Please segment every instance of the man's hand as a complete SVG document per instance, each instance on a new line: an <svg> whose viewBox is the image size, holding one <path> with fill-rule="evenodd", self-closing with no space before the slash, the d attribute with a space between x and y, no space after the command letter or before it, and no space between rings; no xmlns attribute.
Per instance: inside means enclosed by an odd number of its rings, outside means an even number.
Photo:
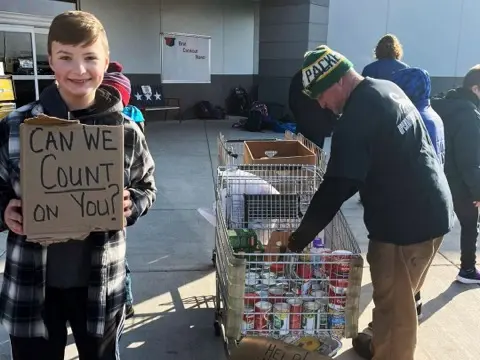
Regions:
<svg viewBox="0 0 480 360"><path fill-rule="evenodd" d="M123 206L124 216L125 218L129 218L132 214L132 206L133 204L130 196L131 196L129 191L125 189L123 192Z"/></svg>
<svg viewBox="0 0 480 360"><path fill-rule="evenodd" d="M305 247L305 246L301 244L301 243L297 237L297 236L299 236L294 233L292 233L289 238L287 248L292 252L297 253L301 253Z"/></svg>
<svg viewBox="0 0 480 360"><path fill-rule="evenodd" d="M4 213L4 217L5 225L13 232L19 235L24 235L23 230L23 218L21 210L22 204L21 200L15 199L11 199L6 208Z"/></svg>

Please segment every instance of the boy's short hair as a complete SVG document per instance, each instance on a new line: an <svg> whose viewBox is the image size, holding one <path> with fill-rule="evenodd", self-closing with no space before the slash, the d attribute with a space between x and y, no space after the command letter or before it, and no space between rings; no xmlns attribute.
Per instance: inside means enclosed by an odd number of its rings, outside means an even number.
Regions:
<svg viewBox="0 0 480 360"><path fill-rule="evenodd" d="M480 64L477 64L468 71L463 80L463 88L467 89L471 89L474 86L480 86Z"/></svg>
<svg viewBox="0 0 480 360"><path fill-rule="evenodd" d="M66 45L77 45L88 46L94 43L99 39L101 40L107 53L109 52L109 47L105 29L100 21L93 14L82 11L67 11L56 16L53 20L50 26L48 36L48 54L51 55L52 43L57 42Z"/></svg>

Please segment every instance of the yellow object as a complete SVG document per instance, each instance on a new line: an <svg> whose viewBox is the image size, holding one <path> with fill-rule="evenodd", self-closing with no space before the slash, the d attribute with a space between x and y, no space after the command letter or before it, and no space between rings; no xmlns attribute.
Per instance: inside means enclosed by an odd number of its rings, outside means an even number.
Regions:
<svg viewBox="0 0 480 360"><path fill-rule="evenodd" d="M295 345L309 351L314 351L318 350L321 346L321 343L319 339L311 336L306 336L308 337L303 337L301 338L296 342L293 344Z"/></svg>
<svg viewBox="0 0 480 360"><path fill-rule="evenodd" d="M7 77L9 78L0 78L0 101L15 101L15 96L13 84L13 81L11 77Z"/></svg>

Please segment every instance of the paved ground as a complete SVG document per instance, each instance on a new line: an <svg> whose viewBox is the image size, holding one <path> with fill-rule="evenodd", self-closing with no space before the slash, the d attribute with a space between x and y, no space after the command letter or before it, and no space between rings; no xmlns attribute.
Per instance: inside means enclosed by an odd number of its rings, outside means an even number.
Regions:
<svg viewBox="0 0 480 360"><path fill-rule="evenodd" d="M272 135L246 133L231 129L230 123L223 121L188 121L181 124L177 122L155 123L148 124L147 130L150 147L157 164L158 198L153 210L128 232L128 255L133 274L133 282L137 316L127 323L126 333L122 340L122 360L224 360L222 344L212 333L214 281L210 259L213 242L213 229L195 210L200 207L210 206L213 201L213 170L216 166L216 138L219 130L229 137L259 137ZM430 273L424 291L426 320L421 324L417 360L440 360L449 359L476 360L480 358L480 343L476 337L480 321L478 306L480 302L480 288L476 286L463 286L452 282L456 274L459 259L458 234L457 230L447 237ZM364 251L367 243L362 219L362 209L356 199L352 199L342 208ZM370 320L371 300L371 285L367 267L364 278L361 325L365 325ZM350 349L349 341L345 341L344 348L336 359L349 360L357 359ZM8 338L2 329L0 336L0 344L3 354L9 354ZM70 360L77 359L75 348L70 338L66 359ZM0 243L1 249L6 246L3 238Z"/></svg>

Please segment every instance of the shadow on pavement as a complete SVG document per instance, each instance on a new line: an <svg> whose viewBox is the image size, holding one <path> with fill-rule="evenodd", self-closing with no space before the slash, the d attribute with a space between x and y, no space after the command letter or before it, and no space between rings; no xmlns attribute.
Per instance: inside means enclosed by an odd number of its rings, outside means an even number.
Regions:
<svg viewBox="0 0 480 360"><path fill-rule="evenodd" d="M470 290L479 289L479 285L467 285L456 282L452 282L450 286L442 293L435 298L429 301L423 305L423 309L424 317L421 322L423 322L427 320L453 300L457 296L465 292Z"/></svg>

